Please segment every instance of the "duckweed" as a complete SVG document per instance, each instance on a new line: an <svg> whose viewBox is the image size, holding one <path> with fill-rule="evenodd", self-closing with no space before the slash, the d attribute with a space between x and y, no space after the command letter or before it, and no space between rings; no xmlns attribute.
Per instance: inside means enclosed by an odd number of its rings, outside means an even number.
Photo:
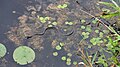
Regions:
<svg viewBox="0 0 120 67"><path fill-rule="evenodd" d="M80 21L83 23L87 22L83 19Z"/></svg>
<svg viewBox="0 0 120 67"><path fill-rule="evenodd" d="M56 25L57 25L57 22L54 22L51 24Z"/></svg>
<svg viewBox="0 0 120 67"><path fill-rule="evenodd" d="M95 33L99 33L99 30L95 30Z"/></svg>
<svg viewBox="0 0 120 67"><path fill-rule="evenodd" d="M86 27L85 31L92 32L91 26L86 26Z"/></svg>
<svg viewBox="0 0 120 67"><path fill-rule="evenodd" d="M57 8L61 8L62 9L67 8L68 5L66 4L62 4L64 5L58 5Z"/></svg>
<svg viewBox="0 0 120 67"><path fill-rule="evenodd" d="M85 26L81 26L81 29L85 29Z"/></svg>
<svg viewBox="0 0 120 67"><path fill-rule="evenodd" d="M94 24L96 24L98 21L96 18L91 22Z"/></svg>
<svg viewBox="0 0 120 67"><path fill-rule="evenodd" d="M71 65L71 62L69 61L66 62L67 65Z"/></svg>
<svg viewBox="0 0 120 67"><path fill-rule="evenodd" d="M53 52L53 56L58 56L58 52Z"/></svg>
<svg viewBox="0 0 120 67"><path fill-rule="evenodd" d="M61 50L62 49L60 45L58 45L54 48L56 48L56 50Z"/></svg>
<svg viewBox="0 0 120 67"><path fill-rule="evenodd" d="M73 25L73 22L65 22L65 24L72 25Z"/></svg>
<svg viewBox="0 0 120 67"><path fill-rule="evenodd" d="M66 61L69 62L72 60L69 58L68 57Z"/></svg>
<svg viewBox="0 0 120 67"><path fill-rule="evenodd" d="M60 45L61 47L65 45L64 43L60 43Z"/></svg>
<svg viewBox="0 0 120 67"><path fill-rule="evenodd" d="M39 20L43 23L44 23L51 18L47 17L42 17L38 16Z"/></svg>
<svg viewBox="0 0 120 67"><path fill-rule="evenodd" d="M90 42L94 45L98 44L98 45L104 41L100 40L102 39L98 37L96 38L94 38L90 39Z"/></svg>
<svg viewBox="0 0 120 67"><path fill-rule="evenodd" d="M77 65L78 64L77 61L73 61L73 65Z"/></svg>
<svg viewBox="0 0 120 67"><path fill-rule="evenodd" d="M73 55L70 53L68 53L67 56L71 57Z"/></svg>
<svg viewBox="0 0 120 67"><path fill-rule="evenodd" d="M62 59L64 62L66 60L66 56L62 56L61 60Z"/></svg>
<svg viewBox="0 0 120 67"><path fill-rule="evenodd" d="M85 39L89 38L89 34L91 33L87 32L82 32L83 38L84 39Z"/></svg>

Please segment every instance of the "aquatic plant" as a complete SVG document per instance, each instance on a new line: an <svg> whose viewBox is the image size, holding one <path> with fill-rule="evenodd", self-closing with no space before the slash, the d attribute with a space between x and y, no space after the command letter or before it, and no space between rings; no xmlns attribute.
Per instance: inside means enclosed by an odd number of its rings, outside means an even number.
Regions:
<svg viewBox="0 0 120 67"><path fill-rule="evenodd" d="M84 23L87 21L83 19L82 18L81 22Z"/></svg>
<svg viewBox="0 0 120 67"><path fill-rule="evenodd" d="M61 58L64 62L66 60L66 56L62 56Z"/></svg>
<svg viewBox="0 0 120 67"><path fill-rule="evenodd" d="M108 18L109 19L116 16L120 16L120 8L118 4L113 0L109 0L113 3L105 2L98 2L101 4L105 5L114 9L116 11L112 12L110 10L107 14L103 15L100 16L103 18Z"/></svg>
<svg viewBox="0 0 120 67"><path fill-rule="evenodd" d="M89 38L89 34L91 33L87 32L82 32L83 38L84 39L85 39Z"/></svg>
<svg viewBox="0 0 120 67"><path fill-rule="evenodd" d="M63 9L67 7L68 6L65 2L65 4L59 5L56 7L59 8Z"/></svg>
<svg viewBox="0 0 120 67"><path fill-rule="evenodd" d="M100 39L102 38L97 37L95 38L90 39L90 41L92 44L93 45L100 45L100 43L104 42Z"/></svg>
<svg viewBox="0 0 120 67"><path fill-rule="evenodd" d="M72 25L73 25L73 22L65 22L65 24Z"/></svg>
<svg viewBox="0 0 120 67"><path fill-rule="evenodd" d="M61 50L62 49L60 45L58 45L54 48L56 48L56 50Z"/></svg>
<svg viewBox="0 0 120 67"><path fill-rule="evenodd" d="M58 52L53 52L53 56L58 56Z"/></svg>
<svg viewBox="0 0 120 67"><path fill-rule="evenodd" d="M0 58L4 57L7 51L6 47L1 43L0 44Z"/></svg>
<svg viewBox="0 0 120 67"><path fill-rule="evenodd" d="M30 47L24 46L20 46L16 48L13 53L13 57L14 61L21 65L25 65L34 61L35 57L35 53Z"/></svg>
<svg viewBox="0 0 120 67"><path fill-rule="evenodd" d="M39 20L43 23L44 23L48 20L50 20L50 17L43 17L37 16Z"/></svg>

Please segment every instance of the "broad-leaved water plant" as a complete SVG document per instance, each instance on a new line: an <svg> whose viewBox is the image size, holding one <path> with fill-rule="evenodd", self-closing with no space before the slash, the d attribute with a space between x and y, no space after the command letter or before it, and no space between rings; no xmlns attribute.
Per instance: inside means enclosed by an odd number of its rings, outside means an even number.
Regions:
<svg viewBox="0 0 120 67"><path fill-rule="evenodd" d="M7 51L6 46L5 48L4 44L0 43L0 58L4 57Z"/></svg>
<svg viewBox="0 0 120 67"><path fill-rule="evenodd" d="M35 57L35 52L33 51L34 50L29 47L25 46L20 46L16 48L13 53L13 57L14 61L21 65L25 65L34 61Z"/></svg>

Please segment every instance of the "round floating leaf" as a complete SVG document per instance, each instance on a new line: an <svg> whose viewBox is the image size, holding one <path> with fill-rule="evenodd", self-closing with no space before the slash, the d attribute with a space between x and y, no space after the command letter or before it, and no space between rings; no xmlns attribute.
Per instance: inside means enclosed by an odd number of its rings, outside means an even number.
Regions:
<svg viewBox="0 0 120 67"><path fill-rule="evenodd" d="M81 29L85 29L85 26L81 26Z"/></svg>
<svg viewBox="0 0 120 67"><path fill-rule="evenodd" d="M83 23L87 22L83 19L80 21Z"/></svg>
<svg viewBox="0 0 120 67"><path fill-rule="evenodd" d="M66 60L70 62L72 60L70 58L66 58L68 59Z"/></svg>
<svg viewBox="0 0 120 67"><path fill-rule="evenodd" d="M70 53L68 53L67 56L71 57L73 55Z"/></svg>
<svg viewBox="0 0 120 67"><path fill-rule="evenodd" d="M60 45L61 47L65 45L64 43L60 43Z"/></svg>
<svg viewBox="0 0 120 67"><path fill-rule="evenodd" d="M99 30L95 30L95 33L99 33Z"/></svg>
<svg viewBox="0 0 120 67"><path fill-rule="evenodd" d="M61 60L62 59L64 62L66 60L66 56L62 56Z"/></svg>
<svg viewBox="0 0 120 67"><path fill-rule="evenodd" d="M77 61L73 61L73 65L77 65Z"/></svg>
<svg viewBox="0 0 120 67"><path fill-rule="evenodd" d="M14 50L13 57L14 61L21 65L25 65L32 62L35 58L35 53L30 47L24 46L20 46Z"/></svg>
<svg viewBox="0 0 120 67"><path fill-rule="evenodd" d="M61 46L59 45L57 45L56 48L56 50L61 50Z"/></svg>
<svg viewBox="0 0 120 67"><path fill-rule="evenodd" d="M5 55L7 51L5 46L1 43L0 44L0 58L4 56L5 56Z"/></svg>
<svg viewBox="0 0 120 67"><path fill-rule="evenodd" d="M53 52L53 56L58 56L58 52Z"/></svg>
<svg viewBox="0 0 120 67"><path fill-rule="evenodd" d="M71 65L71 62L69 61L66 62L67 65Z"/></svg>

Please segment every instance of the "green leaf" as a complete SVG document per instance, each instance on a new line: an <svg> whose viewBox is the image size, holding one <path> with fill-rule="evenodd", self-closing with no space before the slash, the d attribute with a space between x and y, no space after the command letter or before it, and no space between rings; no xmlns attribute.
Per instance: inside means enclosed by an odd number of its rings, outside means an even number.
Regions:
<svg viewBox="0 0 120 67"><path fill-rule="evenodd" d="M25 65L32 62L35 58L35 53L30 47L24 46L20 46L16 48L13 53L13 57L14 61L21 65Z"/></svg>
<svg viewBox="0 0 120 67"><path fill-rule="evenodd" d="M5 56L5 55L7 51L6 47L1 43L0 44L0 58L4 56Z"/></svg>

